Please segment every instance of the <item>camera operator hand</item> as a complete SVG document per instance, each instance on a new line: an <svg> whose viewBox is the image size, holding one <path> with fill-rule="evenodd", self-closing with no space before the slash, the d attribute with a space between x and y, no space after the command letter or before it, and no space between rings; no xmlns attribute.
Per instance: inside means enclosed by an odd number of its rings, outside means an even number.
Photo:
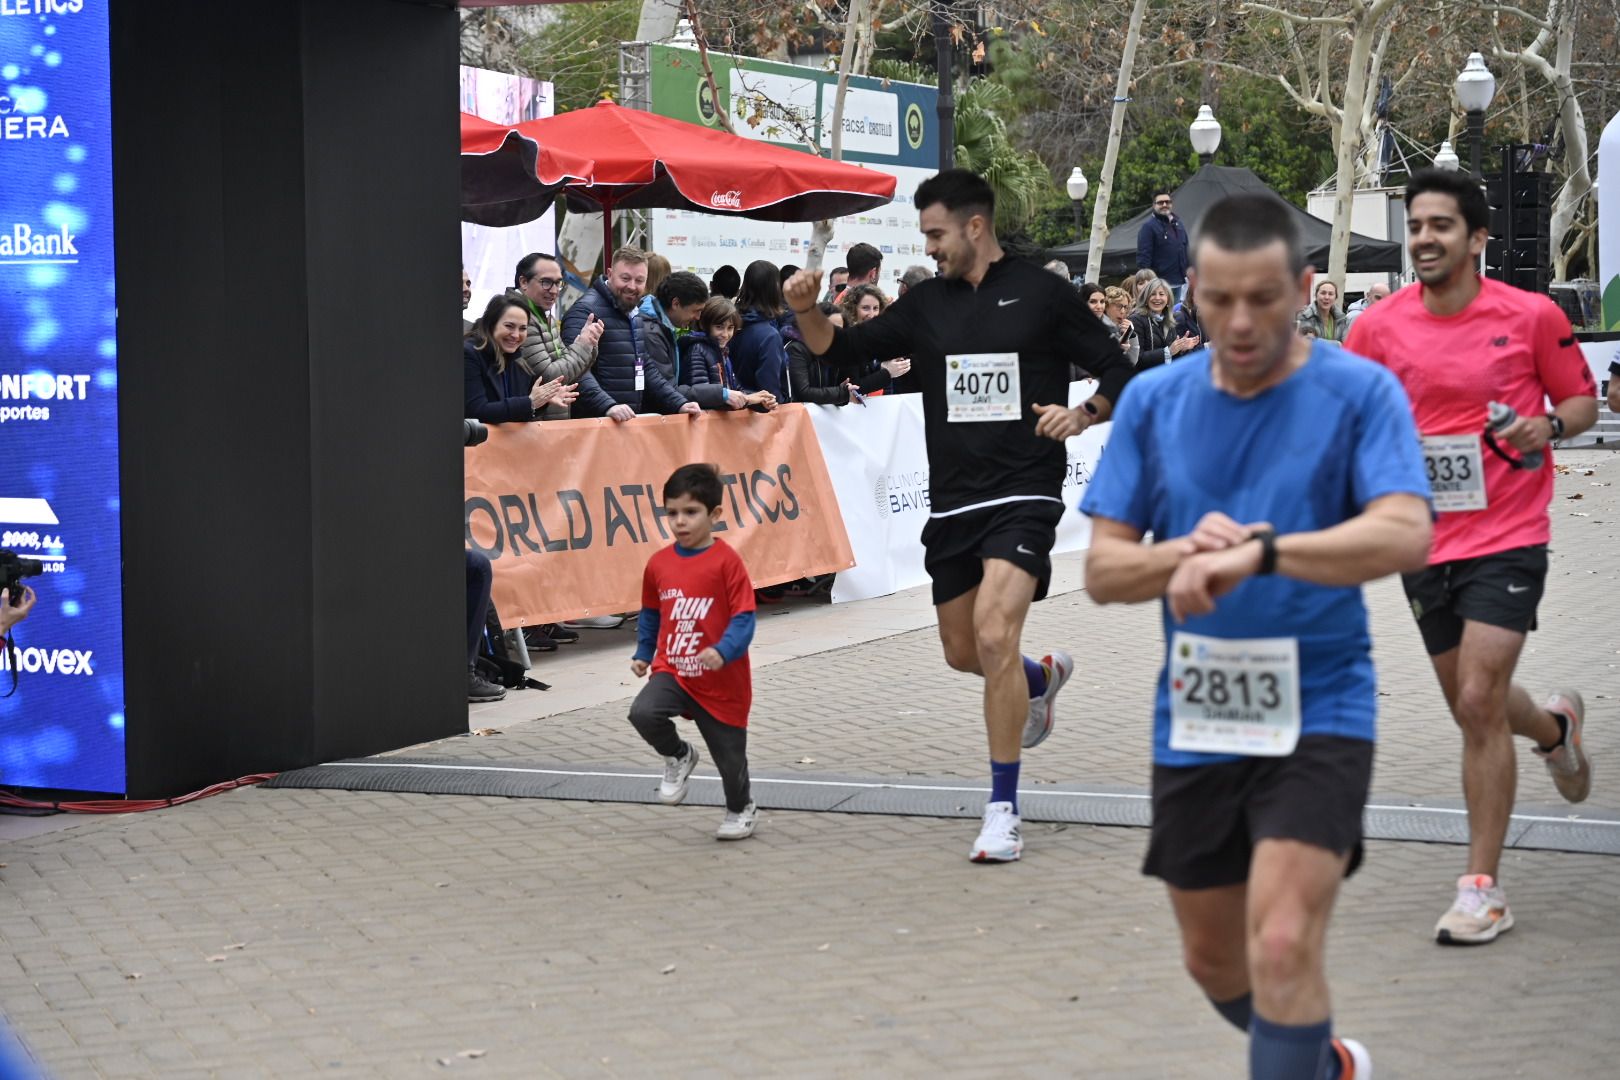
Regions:
<svg viewBox="0 0 1620 1080"><path fill-rule="evenodd" d="M0 590L0 637L8 635L12 627L26 618L36 603L37 597L32 587L24 586L21 600L13 604L9 591Z"/></svg>

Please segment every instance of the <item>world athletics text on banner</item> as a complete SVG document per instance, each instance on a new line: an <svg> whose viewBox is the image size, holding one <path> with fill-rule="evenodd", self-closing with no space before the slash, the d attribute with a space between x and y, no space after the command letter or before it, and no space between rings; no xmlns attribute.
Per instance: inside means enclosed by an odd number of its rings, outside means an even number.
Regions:
<svg viewBox="0 0 1620 1080"><path fill-rule="evenodd" d="M663 520L662 489L668 476L685 463L706 462L717 465L726 488L717 533L738 551L757 587L850 568L854 561L825 462L803 405L784 405L770 414L736 413L639 417L623 424L603 419L492 426L488 443L466 451L464 516L468 546L489 556L494 570L493 599L505 628L639 609L643 568L649 555L672 540Z"/></svg>
<svg viewBox="0 0 1620 1080"><path fill-rule="evenodd" d="M925 447L920 394L871 397L865 406L807 406L821 441L857 565L853 570L838 574L832 593L833 603L872 598L927 583L920 534L929 514L929 467ZM1057 531L1054 552L1074 552L1089 547L1090 521L1076 510L1105 447L1109 425L1102 424L1066 441L1067 463L1061 494L1066 509ZM1071 382L1069 404L1074 406L1095 393L1095 381Z"/></svg>
<svg viewBox="0 0 1620 1080"><path fill-rule="evenodd" d="M35 610L14 632L15 658L0 659L0 694L18 678L17 693L0 699L0 785L110 793L125 791L124 692L122 642L118 392L108 17L107 0L20 3L0 1L0 547L42 564L44 573L26 580L39 594Z"/></svg>

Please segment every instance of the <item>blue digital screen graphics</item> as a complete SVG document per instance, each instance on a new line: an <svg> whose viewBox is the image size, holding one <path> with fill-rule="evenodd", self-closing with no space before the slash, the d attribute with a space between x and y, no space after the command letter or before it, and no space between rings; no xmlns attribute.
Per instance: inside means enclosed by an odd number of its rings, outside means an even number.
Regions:
<svg viewBox="0 0 1620 1080"><path fill-rule="evenodd" d="M17 661L0 660L0 695L18 678L16 693L0 700L0 785L120 793L125 790L116 318L110 101L108 0L0 0L0 547L43 563L45 573L26 580L40 596L32 615L13 630Z"/></svg>

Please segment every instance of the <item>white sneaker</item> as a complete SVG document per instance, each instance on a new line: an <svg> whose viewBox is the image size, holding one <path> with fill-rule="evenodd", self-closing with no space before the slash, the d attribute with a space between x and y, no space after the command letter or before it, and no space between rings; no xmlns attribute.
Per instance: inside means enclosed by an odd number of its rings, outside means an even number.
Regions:
<svg viewBox="0 0 1620 1080"><path fill-rule="evenodd" d="M751 802L743 810L736 812L728 811L716 832L716 839L724 841L741 840L749 837L754 833L758 812L755 803Z"/></svg>
<svg viewBox="0 0 1620 1080"><path fill-rule="evenodd" d="M609 615L607 616L590 617L562 622L562 626L569 629L615 629L624 624L626 618L622 615Z"/></svg>
<svg viewBox="0 0 1620 1080"><path fill-rule="evenodd" d="M1514 919L1505 899L1505 893L1489 874L1469 874L1458 878L1457 896L1452 906L1441 918L1436 927L1436 940L1443 944L1486 944L1514 927Z"/></svg>
<svg viewBox="0 0 1620 1080"><path fill-rule="evenodd" d="M1073 658L1064 651L1056 650L1041 661L1047 670L1047 685L1043 694L1030 700L1028 716L1022 737L1022 746L1027 749L1036 746L1049 736L1055 723L1055 697L1073 673Z"/></svg>
<svg viewBox="0 0 1620 1080"><path fill-rule="evenodd" d="M1020 816L1014 811L1012 802L993 802L986 805L981 830L970 853L970 859L975 862L1006 862L1017 861L1021 855Z"/></svg>
<svg viewBox="0 0 1620 1080"><path fill-rule="evenodd" d="M671 758L666 756L663 776L658 791L659 801L667 805L677 805L683 801L687 793L690 777L700 759L698 751L694 744L688 742L686 756Z"/></svg>

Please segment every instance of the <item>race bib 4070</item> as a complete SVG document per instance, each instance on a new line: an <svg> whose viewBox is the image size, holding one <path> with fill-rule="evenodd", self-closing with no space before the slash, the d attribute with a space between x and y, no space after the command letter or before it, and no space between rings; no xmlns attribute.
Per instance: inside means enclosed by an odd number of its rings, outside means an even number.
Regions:
<svg viewBox="0 0 1620 1080"><path fill-rule="evenodd" d="M948 354L945 369L947 412L947 422L999 422L1019 419L1021 415L1020 377L1017 353Z"/></svg>

